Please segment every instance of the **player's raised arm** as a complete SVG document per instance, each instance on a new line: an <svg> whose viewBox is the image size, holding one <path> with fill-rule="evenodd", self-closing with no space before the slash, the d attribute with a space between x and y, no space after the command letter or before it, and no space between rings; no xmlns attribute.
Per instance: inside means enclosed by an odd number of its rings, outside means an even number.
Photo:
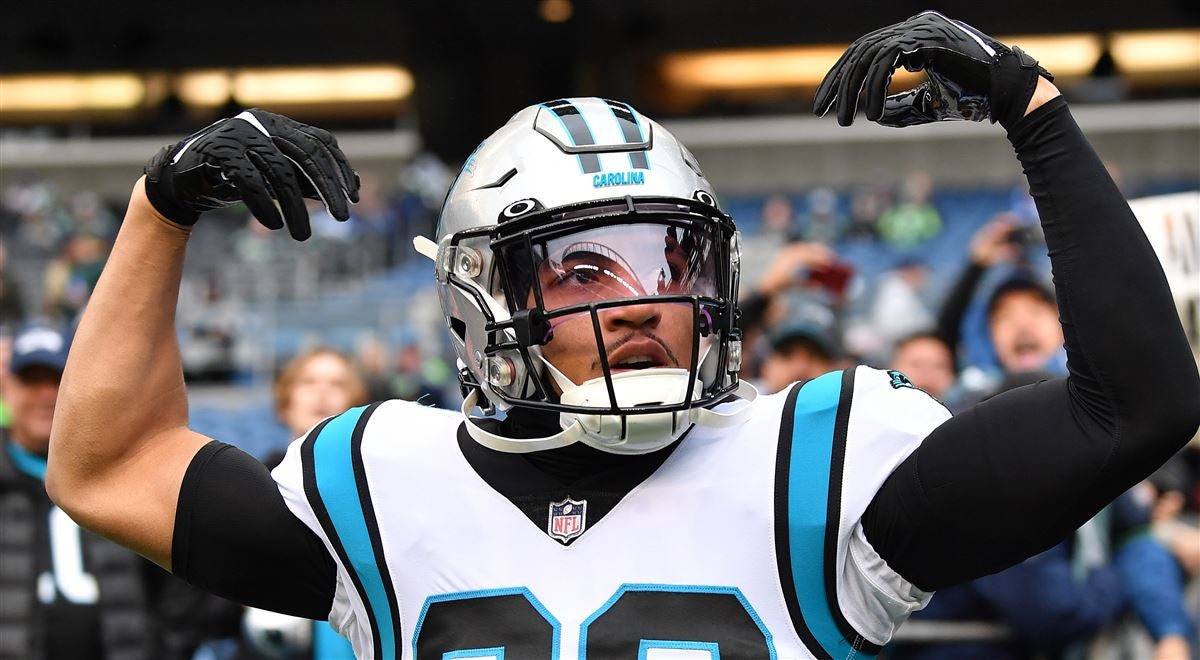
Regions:
<svg viewBox="0 0 1200 660"><path fill-rule="evenodd" d="M186 245L191 227L203 211L243 201L263 224L271 228L286 227L300 241L311 235L304 197L322 199L336 219L348 218L348 200L357 200L358 181L330 133L260 110L251 110L213 124L155 156L146 166L146 176L135 184L128 211L105 268L79 326L62 381L50 445L46 486L53 500L81 524L137 550L163 566L170 566L177 499L186 470L196 452L210 440L187 429L187 404L174 320Z"/></svg>
<svg viewBox="0 0 1200 660"><path fill-rule="evenodd" d="M1147 476L1192 438L1200 421L1200 380L1159 262L1136 219L1045 73L1030 56L935 12L928 12L872 33L853 43L819 87L815 109L819 115L835 109L839 123L849 126L863 97L868 120L899 127L951 119L990 120L1003 125L1023 167L1045 231L1068 356L1069 377L1020 388L980 404L943 424L895 471L874 498L862 521L867 539L891 567L923 590L932 590L1001 569L1056 543L1123 491ZM930 81L911 91L889 96L886 84L898 66L925 71Z"/></svg>

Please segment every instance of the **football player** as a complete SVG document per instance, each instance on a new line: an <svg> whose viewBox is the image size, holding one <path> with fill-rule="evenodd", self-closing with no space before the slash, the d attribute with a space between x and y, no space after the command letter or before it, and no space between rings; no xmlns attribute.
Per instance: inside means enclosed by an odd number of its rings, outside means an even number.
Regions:
<svg viewBox="0 0 1200 660"><path fill-rule="evenodd" d="M989 120L1005 127L1037 200L1055 273L1071 375L999 396L954 418L902 374L860 367L827 374L762 398L736 377L741 355L736 300L740 238L695 160L669 132L623 103L590 98L557 100L523 109L470 156L448 195L435 238L415 242L432 263L446 321L469 393L461 415L395 400L354 409L320 423L295 443L273 475L239 450L189 431L173 316L188 232L203 210L243 200L263 223L304 239L309 233L302 197L320 198L342 220L357 194L357 179L329 133L256 109L217 123L156 155L135 187L126 221L78 332L65 376L47 483L54 500L83 524L130 546L195 583L256 607L331 621L363 657L466 658L638 658L664 653L730 658L829 658L873 654L938 588L995 571L1052 546L1180 448L1200 424L1200 382L1155 253L1045 72L1028 55L937 13L927 12L858 39L817 90L816 109L850 125L862 100L867 119L895 127L946 120ZM898 66L927 72L928 83L889 97L888 80ZM472 417L474 407L506 417Z"/></svg>

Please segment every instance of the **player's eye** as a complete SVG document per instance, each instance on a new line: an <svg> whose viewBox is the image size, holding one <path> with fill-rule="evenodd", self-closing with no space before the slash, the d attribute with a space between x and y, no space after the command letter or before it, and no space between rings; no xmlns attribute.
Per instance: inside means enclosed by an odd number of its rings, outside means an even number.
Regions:
<svg viewBox="0 0 1200 660"><path fill-rule="evenodd" d="M600 271L597 266L589 264L574 264L557 273L553 283L555 285L587 285L597 283L600 279Z"/></svg>

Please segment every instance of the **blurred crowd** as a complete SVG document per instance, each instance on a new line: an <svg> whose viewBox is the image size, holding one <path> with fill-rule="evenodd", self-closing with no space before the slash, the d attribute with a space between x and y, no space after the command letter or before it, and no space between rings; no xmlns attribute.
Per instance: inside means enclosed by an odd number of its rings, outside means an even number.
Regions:
<svg viewBox="0 0 1200 660"><path fill-rule="evenodd" d="M836 369L863 363L890 370L895 380L926 390L956 414L1011 389L1066 375L1064 339L1036 210L1023 191L1014 191L1009 206L989 215L958 250L962 257L939 288L926 246L958 218L945 217L931 199L928 178L918 173L904 182L894 200L879 186L852 193L849 218L839 217L833 191L817 190L808 195L808 215L796 213L788 197L772 197L764 203L762 231L746 240L747 265L741 285L744 339L743 375L768 393ZM941 592L901 630L884 654L892 658L1022 658L1039 657L1194 658L1200 610L1200 442L1195 441L1145 482L1130 490L1061 544L1005 571ZM844 256L865 244L874 245L870 259L851 261ZM887 264L869 281L856 271L880 259Z"/></svg>
<svg viewBox="0 0 1200 660"><path fill-rule="evenodd" d="M940 195L928 175L916 171L900 182L881 182L846 191L819 188L799 196L774 195L734 210L745 231L740 289L744 340L743 376L768 393L837 368L863 363L895 371L893 377L930 393L955 413L1016 387L1066 374L1063 337L1036 210L1024 190ZM4 446L0 468L0 590L27 608L3 608L1 627L24 631L0 647L0 657L161 657L165 658L348 657L348 648L327 626L242 608L199 592L55 515L40 483L57 385L73 326L99 276L123 209L90 193L65 194L43 181L18 177L6 184L0 206L0 425ZM1200 445L1194 443L1058 546L1003 572L940 593L883 654L897 658L993 657L1186 657L1197 650L1196 630L1200 611ZM179 328L187 379L232 388L262 386L260 344L247 343L247 335L262 334L267 308L278 325L288 326L278 301L301 301L306 316L331 316L348 289L378 278L398 302L416 294L396 287L430 285L429 278L408 281L393 275L414 268L410 237L430 234L451 174L432 157L419 157L390 185L367 177L350 222L337 224L319 205L312 205L314 238L301 246L271 236L241 208L227 209L198 226L181 296ZM279 461L286 444L326 416L372 401L398 397L447 408L461 401L446 348L364 322L361 331L342 336L313 325L315 336L273 344L276 357L265 368L273 383L268 439L213 436L245 447L270 466ZM62 538L72 539L82 565L60 566ZM373 293L354 303L376 323ZM124 629L109 619L140 622ZM401 318L418 310L401 304Z"/></svg>

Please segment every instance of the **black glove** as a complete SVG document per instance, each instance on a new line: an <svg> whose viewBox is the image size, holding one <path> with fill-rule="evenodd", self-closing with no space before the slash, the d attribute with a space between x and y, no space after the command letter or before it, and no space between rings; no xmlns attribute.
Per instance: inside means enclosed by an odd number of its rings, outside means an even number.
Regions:
<svg viewBox="0 0 1200 660"><path fill-rule="evenodd" d="M219 121L156 154L145 166L147 197L156 210L174 222L191 226L203 211L244 202L263 225L276 230L286 223L293 238L303 241L312 234L303 198L320 199L337 220L346 220L349 216L347 201L358 202L359 181L331 133L261 109L253 109Z"/></svg>
<svg viewBox="0 0 1200 660"><path fill-rule="evenodd" d="M1039 75L1053 81L1052 76L1018 48L1010 48L965 24L933 11L926 11L907 20L860 37L846 50L821 83L815 97L814 112L823 117L836 103L839 125L850 126L856 113L860 92L866 92L866 119L888 126L899 127L946 120L998 121L1008 130L1022 117L1036 86ZM911 71L925 70L929 81L908 92L887 96L887 89L893 73L900 65Z"/></svg>

